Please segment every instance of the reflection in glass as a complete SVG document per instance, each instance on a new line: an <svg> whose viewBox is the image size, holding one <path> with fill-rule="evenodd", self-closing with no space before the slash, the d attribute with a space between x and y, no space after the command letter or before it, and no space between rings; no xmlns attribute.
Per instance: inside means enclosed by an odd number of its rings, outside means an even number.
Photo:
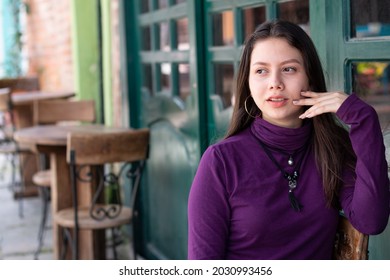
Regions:
<svg viewBox="0 0 390 280"><path fill-rule="evenodd" d="M160 91L165 92L172 92L171 89L171 84L170 80L171 74L171 64L167 63L163 63L161 64L160 65Z"/></svg>
<svg viewBox="0 0 390 280"><path fill-rule="evenodd" d="M181 18L183 19L179 19L176 21L177 35L177 49L180 50L187 50L189 49L189 45L188 26L188 19L186 18Z"/></svg>
<svg viewBox="0 0 390 280"><path fill-rule="evenodd" d="M142 79L143 89L143 94L147 94L148 96L152 96L153 94L153 83L152 70L152 66L149 64L143 64L142 67L142 71L143 75Z"/></svg>
<svg viewBox="0 0 390 280"><path fill-rule="evenodd" d="M160 9L167 8L168 6L168 0L158 0L158 9Z"/></svg>
<svg viewBox="0 0 390 280"><path fill-rule="evenodd" d="M189 64L180 64L178 65L179 79L179 95L182 100L185 101L190 94L190 84L189 77L190 77L189 73L190 69Z"/></svg>
<svg viewBox="0 0 390 280"><path fill-rule="evenodd" d="M216 63L215 65L214 63L215 90L215 94L218 95L222 99L223 107L224 108L230 107L232 104L233 90L234 72L234 68L232 64L230 64Z"/></svg>
<svg viewBox="0 0 390 280"><path fill-rule="evenodd" d="M151 30L150 26L145 26L141 28L141 49L145 51L150 51L151 49Z"/></svg>
<svg viewBox="0 0 390 280"><path fill-rule="evenodd" d="M266 10L264 6L260 6L262 7L257 7L245 9L243 11L243 32L244 36L243 40L251 34L252 34L257 26L265 21L266 21Z"/></svg>
<svg viewBox="0 0 390 280"><path fill-rule="evenodd" d="M375 108L378 113L381 123L382 128L390 127L390 61L366 61L364 62L356 62L352 63L352 67L353 86L352 90L360 97Z"/></svg>
<svg viewBox="0 0 390 280"><path fill-rule="evenodd" d="M223 11L225 12L212 14L212 31L213 33L212 38L212 42L213 46L218 46L231 45L233 44L234 34L234 29L233 12L231 11Z"/></svg>
<svg viewBox="0 0 390 280"><path fill-rule="evenodd" d="M141 13L146 13L150 11L149 6L149 1L141 0L139 0L139 4Z"/></svg>
<svg viewBox="0 0 390 280"><path fill-rule="evenodd" d="M168 51L170 50L169 33L169 26L168 22L161 22L160 25L160 34L159 32L160 38L160 49L164 51Z"/></svg>
<svg viewBox="0 0 390 280"><path fill-rule="evenodd" d="M309 35L309 0L296 0L294 1L289 1L281 3L278 4L278 10L279 18L285 20L290 21L301 26Z"/></svg>
<svg viewBox="0 0 390 280"><path fill-rule="evenodd" d="M390 1L376 0L350 0L351 16L351 37L355 37L359 38L366 37L382 36L386 36L390 35Z"/></svg>

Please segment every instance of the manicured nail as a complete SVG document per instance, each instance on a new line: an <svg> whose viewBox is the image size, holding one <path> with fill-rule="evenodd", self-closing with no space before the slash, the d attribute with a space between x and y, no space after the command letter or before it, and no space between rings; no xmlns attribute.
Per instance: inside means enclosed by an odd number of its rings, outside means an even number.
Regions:
<svg viewBox="0 0 390 280"><path fill-rule="evenodd" d="M293 104L298 104L298 101L300 100L293 100Z"/></svg>

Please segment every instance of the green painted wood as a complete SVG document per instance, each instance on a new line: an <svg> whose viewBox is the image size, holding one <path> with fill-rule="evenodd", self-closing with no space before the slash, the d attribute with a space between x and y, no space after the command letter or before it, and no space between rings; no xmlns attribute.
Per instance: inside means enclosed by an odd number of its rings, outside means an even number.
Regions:
<svg viewBox="0 0 390 280"><path fill-rule="evenodd" d="M140 53L142 61L146 63L153 63L169 61L176 62L184 62L189 60L189 52L187 51L173 51L169 52L159 51L142 51Z"/></svg>
<svg viewBox="0 0 390 280"><path fill-rule="evenodd" d="M258 6L262 4L264 5L265 4L270 3L275 0L228 0L220 1L208 0L206 5L206 9L211 12L219 11L241 7L239 8L245 7Z"/></svg>
<svg viewBox="0 0 390 280"><path fill-rule="evenodd" d="M210 47L209 50L209 58L210 60L215 62L232 61L239 61L241 56L242 51L242 47Z"/></svg>
<svg viewBox="0 0 390 280"><path fill-rule="evenodd" d="M318 53L320 57L321 62L324 69L327 69L327 57L326 44L327 40L326 33L326 1L310 0L309 4L310 14L310 35L316 47Z"/></svg>
<svg viewBox="0 0 390 280"><path fill-rule="evenodd" d="M122 36L124 41L122 47L124 56L122 60L125 80L127 81L127 85L124 89L123 98L123 108L128 112L129 120L129 125L132 127L139 128L143 122L141 107L141 86L140 82L141 78L141 73L140 62L138 53L140 49L140 43L139 39L140 33L136 15L139 13L137 1L132 1L120 0L120 6L121 16L123 24L122 31Z"/></svg>
<svg viewBox="0 0 390 280"><path fill-rule="evenodd" d="M97 120L101 122L101 113L99 109L101 105L99 94L99 82L100 78L99 71L99 53L97 23L97 0L86 0L82 1L72 0L72 22L73 56L74 66L75 88L77 98L82 99L94 99L96 103L97 113Z"/></svg>
<svg viewBox="0 0 390 280"><path fill-rule="evenodd" d="M131 115L131 124L136 117L138 126L150 127L151 131L149 158L143 179L143 183L140 193L135 235L138 252L147 259L185 259L187 255L187 198L192 181L200 155L200 148L201 126L199 119L199 106L200 93L205 92L196 84L201 81L199 67L202 62L202 55L198 47L202 41L200 36L202 31L196 21L195 11L199 1L191 1L166 9L151 12L139 16L139 7L137 1L120 1L124 12L125 34L126 71L127 75L130 112L137 111L136 115ZM185 11L184 16L188 17L191 51L173 51L174 37L170 41L172 51L159 51L157 20L167 20L161 16L149 21L144 19L156 15L167 14L172 20L183 16L183 8ZM177 90L178 74L175 69L170 78L172 86L171 91L161 91L160 70L160 63L170 63L174 69L178 63L187 63L190 68L190 82L189 86L190 96L185 100L181 100ZM152 33L152 51L140 51L141 26L153 24ZM153 88L151 92L143 86L142 63L147 63L151 65L153 78ZM169 31L174 32L173 23ZM155 5L154 0L151 4Z"/></svg>
<svg viewBox="0 0 390 280"><path fill-rule="evenodd" d="M140 25L144 25L151 24L151 23L164 21L168 19L175 19L180 18L187 15L186 10L186 6L185 2L175 6L169 9L157 10L146 14L142 14L138 16Z"/></svg>

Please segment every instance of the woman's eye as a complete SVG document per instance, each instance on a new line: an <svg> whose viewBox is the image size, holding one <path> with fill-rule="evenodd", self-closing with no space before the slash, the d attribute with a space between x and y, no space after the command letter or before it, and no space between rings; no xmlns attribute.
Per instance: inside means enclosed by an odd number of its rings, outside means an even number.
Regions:
<svg viewBox="0 0 390 280"><path fill-rule="evenodd" d="M258 74L262 74L266 73L266 70L264 69L260 69L256 70L257 75Z"/></svg>
<svg viewBox="0 0 390 280"><path fill-rule="evenodd" d="M294 67L287 67L282 70L285 72L296 72L296 68Z"/></svg>

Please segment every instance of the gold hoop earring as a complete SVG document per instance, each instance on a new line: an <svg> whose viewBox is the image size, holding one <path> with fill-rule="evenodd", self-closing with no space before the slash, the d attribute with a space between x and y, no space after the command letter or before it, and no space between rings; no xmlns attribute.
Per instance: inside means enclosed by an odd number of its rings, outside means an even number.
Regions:
<svg viewBox="0 0 390 280"><path fill-rule="evenodd" d="M254 98L250 95L245 99L244 104L244 108L246 112L250 117L255 118L256 118L256 117L249 113L248 109L247 108L247 102L248 98L252 97L252 99Z"/></svg>

